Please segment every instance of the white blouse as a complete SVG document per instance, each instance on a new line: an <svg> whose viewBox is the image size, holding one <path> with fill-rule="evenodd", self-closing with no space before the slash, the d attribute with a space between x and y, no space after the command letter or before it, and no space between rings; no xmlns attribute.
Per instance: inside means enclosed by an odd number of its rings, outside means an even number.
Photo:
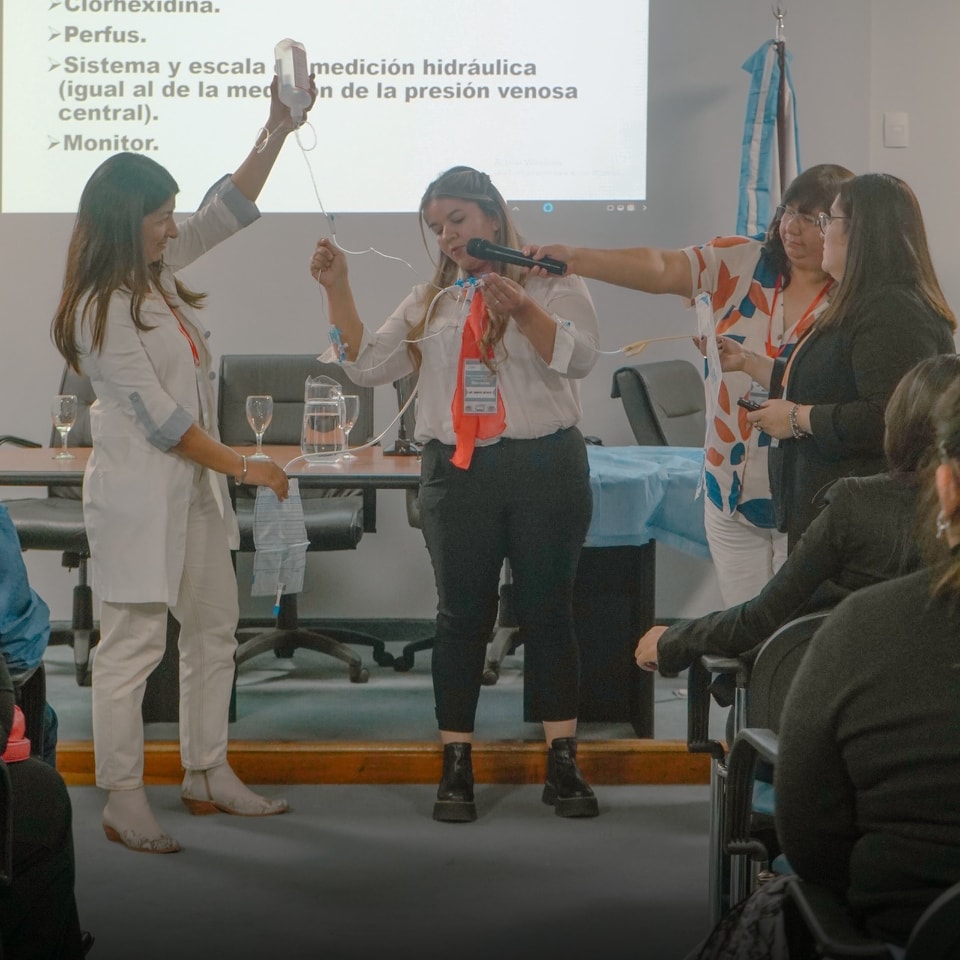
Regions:
<svg viewBox="0 0 960 960"><path fill-rule="evenodd" d="M576 424L582 415L577 380L586 376L596 362L599 336L596 313L584 280L576 276L560 278L527 278L524 291L556 319L557 329L552 359L549 366L512 321L495 353L498 387L505 407L506 427L501 437L524 439L539 438ZM467 311L455 290L438 298L419 346L423 356L419 382L415 439L420 442L436 439L448 445L456 444L451 407L456 386L463 325ZM356 361L343 363L352 381L363 386L384 384L402 378L414 370L405 342L437 291L427 284L416 286L374 335L365 328ZM323 355L326 361L338 359L332 350ZM477 446L497 442L499 438L477 442Z"/></svg>

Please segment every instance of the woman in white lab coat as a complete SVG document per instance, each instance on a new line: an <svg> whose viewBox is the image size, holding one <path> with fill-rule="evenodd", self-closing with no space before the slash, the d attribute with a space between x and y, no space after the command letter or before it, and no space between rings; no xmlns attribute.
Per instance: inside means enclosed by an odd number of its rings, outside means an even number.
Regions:
<svg viewBox="0 0 960 960"><path fill-rule="evenodd" d="M91 547L94 579L101 598L101 638L93 672L93 724L97 785L109 791L102 822L108 838L140 851L167 853L180 849L154 818L143 787L143 734L141 707L146 680L164 653L168 608L180 624L180 728L184 802L193 813L223 812L258 817L287 811L286 801L262 798L245 787L227 764L227 725L233 675L238 602L230 549L238 546L238 531L225 480L269 486L281 499L287 496L288 478L274 462L250 460L218 442L210 357L197 311L204 297L187 289L174 274L260 216L255 201L294 122L278 99L274 80L269 120L242 166L211 189L200 210L179 224L172 218L178 186L166 170L147 156L125 153L112 156L95 171L84 189L69 249L62 298L53 322L53 339L69 364L89 376L98 399L90 411L93 449L84 480L84 515Z"/></svg>

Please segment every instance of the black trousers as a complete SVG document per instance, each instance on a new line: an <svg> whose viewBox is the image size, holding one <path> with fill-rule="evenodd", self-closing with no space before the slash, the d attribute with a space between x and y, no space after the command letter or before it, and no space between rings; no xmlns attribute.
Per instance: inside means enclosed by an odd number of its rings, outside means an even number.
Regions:
<svg viewBox="0 0 960 960"><path fill-rule="evenodd" d="M579 655L572 617L572 594L580 551L590 523L592 504L586 448L581 433L574 427L532 440L503 439L493 445L476 448L469 470L462 470L449 463L455 448L431 440L423 450L420 498L423 531L434 569L439 600L435 643L432 661L437 720L441 731L473 732L487 644L496 623L501 565L506 557L511 563L514 603L524 651L529 710L532 719L550 721L573 719L577 716L579 685Z"/></svg>
<svg viewBox="0 0 960 960"><path fill-rule="evenodd" d="M75 872L72 833L72 811L67 790L60 775L47 764L35 758L8 764L12 788L13 826L13 878L10 887L0 887L0 937L4 960L73 960L82 957L81 935L74 892Z"/></svg>

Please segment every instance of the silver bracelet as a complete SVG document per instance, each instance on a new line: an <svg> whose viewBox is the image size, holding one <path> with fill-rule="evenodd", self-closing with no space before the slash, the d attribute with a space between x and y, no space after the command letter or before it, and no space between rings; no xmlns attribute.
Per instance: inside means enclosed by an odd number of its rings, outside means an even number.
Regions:
<svg viewBox="0 0 960 960"><path fill-rule="evenodd" d="M247 457L241 454L241 471L239 475L234 478L237 485L243 484L248 470L248 464Z"/></svg>
<svg viewBox="0 0 960 960"><path fill-rule="evenodd" d="M794 439L802 439L810 436L810 434L802 430L799 426L797 420L797 413L799 404L795 403L789 412L788 417L789 424L791 428Z"/></svg>

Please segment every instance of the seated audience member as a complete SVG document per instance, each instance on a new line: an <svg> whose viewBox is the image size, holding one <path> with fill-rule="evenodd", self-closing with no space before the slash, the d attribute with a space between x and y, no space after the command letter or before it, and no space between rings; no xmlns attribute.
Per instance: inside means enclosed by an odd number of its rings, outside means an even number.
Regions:
<svg viewBox="0 0 960 960"><path fill-rule="evenodd" d="M39 666L48 643L50 632L49 610L45 602L30 588L17 534L6 507L0 504L0 584L0 651L10 673L14 676L25 674ZM57 716L48 703L45 707L41 758L52 766L56 767Z"/></svg>
<svg viewBox="0 0 960 960"><path fill-rule="evenodd" d="M960 579L960 382L955 382L937 406L933 418L942 461L934 473L938 516L927 521L950 553L914 574L857 592L842 602L816 635L794 681L784 709L775 779L777 795L776 824L782 847L793 869L804 879L830 887L843 897L870 934L902 946L925 908L960 877Z"/></svg>
<svg viewBox="0 0 960 960"><path fill-rule="evenodd" d="M12 807L12 877L9 886L0 885L0 954L7 960L72 960L83 957L92 944L92 936L80 930L74 893L75 872L71 823L72 817L69 795L59 774L46 763L28 757L6 765L12 789L7 801ZM5 750L13 721L14 696L12 683L4 661L0 657L0 751Z"/></svg>
<svg viewBox="0 0 960 960"><path fill-rule="evenodd" d="M915 532L918 493L935 453L932 411L940 395L960 377L960 356L945 353L920 362L901 379L885 411L884 446L889 472L870 477L837 479L826 496L827 506L814 520L780 570L756 598L736 606L667 627L654 626L639 640L635 656L639 665L671 676L681 672L703 654L740 656L755 649L780 626L803 613L831 607L853 591L912 572L922 565Z"/></svg>

